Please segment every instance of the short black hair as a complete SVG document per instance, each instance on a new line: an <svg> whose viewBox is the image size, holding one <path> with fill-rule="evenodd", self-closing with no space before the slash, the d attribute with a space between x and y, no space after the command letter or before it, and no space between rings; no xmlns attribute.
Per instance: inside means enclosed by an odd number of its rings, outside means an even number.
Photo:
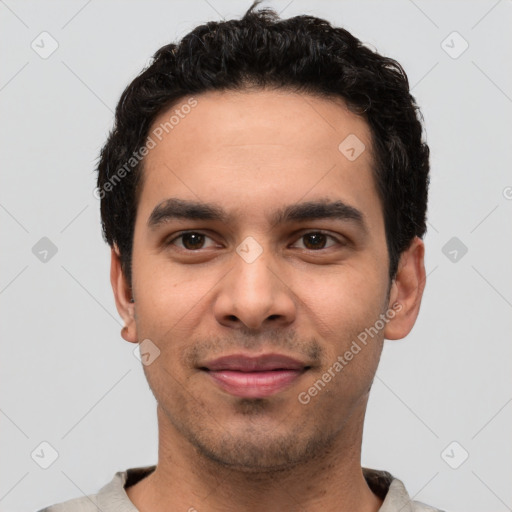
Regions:
<svg viewBox="0 0 512 512"><path fill-rule="evenodd" d="M143 158L148 151L149 130L157 116L185 98L210 91L239 91L262 88L276 88L328 98L342 97L349 109L364 118L371 130L373 157L373 172L383 210L389 261L389 276L392 280L396 275L400 254L407 249L415 236L422 238L426 231L426 216L429 176L429 148L423 137L422 122L423 118L414 98L410 93L407 75L399 63L370 49L343 28L334 27L326 20L306 15L283 19L271 8L254 9L262 0L256 0L241 19L211 22L198 26L178 42L165 45L154 54L151 64L126 87L116 107L114 126L99 156L96 194L101 200L101 215L104 240L119 249L123 271L131 287L131 262L135 219L143 180Z"/></svg>

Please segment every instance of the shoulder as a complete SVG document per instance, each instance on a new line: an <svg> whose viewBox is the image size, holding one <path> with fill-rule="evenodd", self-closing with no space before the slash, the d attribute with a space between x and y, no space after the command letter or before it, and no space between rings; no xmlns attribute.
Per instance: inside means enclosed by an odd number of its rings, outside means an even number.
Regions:
<svg viewBox="0 0 512 512"><path fill-rule="evenodd" d="M367 468L362 468L364 476L370 489L384 501L378 512L444 512L441 510L418 501L413 501L410 497L402 481L395 477L390 473L386 471Z"/></svg>
<svg viewBox="0 0 512 512"><path fill-rule="evenodd" d="M153 465L129 469L117 472L111 481L104 486L95 494L72 499L52 505L38 511L39 512L138 512L126 493L125 488L136 483L150 474L157 467Z"/></svg>
<svg viewBox="0 0 512 512"><path fill-rule="evenodd" d="M78 498L71 499L67 501L52 505L38 511L39 512L96 512L100 509L97 503L97 495L91 495Z"/></svg>
<svg viewBox="0 0 512 512"><path fill-rule="evenodd" d="M441 510L428 505L421 502L416 501L412 501L412 504L411 502L413 512L445 512Z"/></svg>

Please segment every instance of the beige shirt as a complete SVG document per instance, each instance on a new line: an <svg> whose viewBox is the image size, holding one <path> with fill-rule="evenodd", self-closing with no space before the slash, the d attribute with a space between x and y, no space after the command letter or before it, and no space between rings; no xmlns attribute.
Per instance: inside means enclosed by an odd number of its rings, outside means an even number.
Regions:
<svg viewBox="0 0 512 512"><path fill-rule="evenodd" d="M38 512L138 512L138 510L130 500L124 488L133 485L143 478L147 476L154 470L156 466L148 466L146 467L132 468L122 472L117 472L111 482L106 485L96 494L74 499L42 509ZM402 482L387 472L363 468L363 474L369 486L374 493L384 500L379 512L443 512L438 509L431 507L420 502L411 500Z"/></svg>

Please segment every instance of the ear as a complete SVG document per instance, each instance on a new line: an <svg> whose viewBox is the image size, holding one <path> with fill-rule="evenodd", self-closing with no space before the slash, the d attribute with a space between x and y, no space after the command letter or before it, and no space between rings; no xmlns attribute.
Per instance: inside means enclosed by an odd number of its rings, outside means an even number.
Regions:
<svg viewBox="0 0 512 512"><path fill-rule="evenodd" d="M121 331L121 336L127 341L134 343L138 343L135 319L135 306L132 301L132 291L126 279L122 269L120 253L118 248L115 244L111 250L111 262L110 279L115 299L116 307L120 315L124 319L125 326Z"/></svg>
<svg viewBox="0 0 512 512"><path fill-rule="evenodd" d="M392 340L401 339L405 337L412 330L419 312L422 297L426 279L424 263L424 243L420 238L415 237L407 250L402 253L400 259L396 276L392 283L390 291L388 309L394 311L395 315L389 320L384 331L384 338Z"/></svg>

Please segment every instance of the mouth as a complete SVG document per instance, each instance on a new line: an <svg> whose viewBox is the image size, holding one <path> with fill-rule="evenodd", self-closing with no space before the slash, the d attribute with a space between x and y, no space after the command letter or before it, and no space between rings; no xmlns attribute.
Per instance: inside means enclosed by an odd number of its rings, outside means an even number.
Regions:
<svg viewBox="0 0 512 512"><path fill-rule="evenodd" d="M246 398L265 398L284 390L289 387L312 367L293 358L278 354L266 354L254 357L241 354L228 355L206 363L199 369L205 372L220 389L234 396Z"/></svg>

